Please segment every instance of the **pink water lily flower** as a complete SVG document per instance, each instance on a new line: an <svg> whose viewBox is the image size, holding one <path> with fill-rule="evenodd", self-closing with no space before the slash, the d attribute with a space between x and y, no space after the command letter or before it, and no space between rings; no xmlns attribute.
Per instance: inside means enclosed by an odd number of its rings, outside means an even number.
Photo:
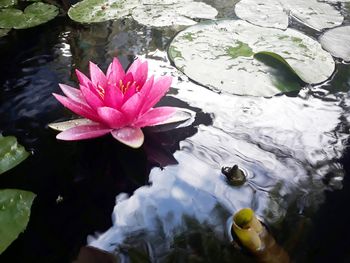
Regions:
<svg viewBox="0 0 350 263"><path fill-rule="evenodd" d="M57 139L64 140L80 140L98 137L106 134L111 133L114 138L121 142L134 148L138 148L143 144L144 136L141 128L147 126L152 126L165 123L177 110L173 107L159 107L153 108L158 101L164 96L169 89L171 84L172 78L168 76L163 76L156 79L152 76L148 77L148 66L147 61L135 60L126 73L117 58L114 58L105 75L97 65L91 62L89 63L90 79L78 70L76 72L79 82L80 90L60 83L60 88L66 96L62 96L57 94L53 94L59 102L75 113L88 119L88 123L71 128L62 132L57 135Z"/></svg>

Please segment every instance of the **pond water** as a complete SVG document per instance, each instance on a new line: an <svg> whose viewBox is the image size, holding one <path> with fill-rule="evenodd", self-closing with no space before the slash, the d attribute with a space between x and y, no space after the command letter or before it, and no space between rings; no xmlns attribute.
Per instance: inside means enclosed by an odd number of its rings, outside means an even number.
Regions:
<svg viewBox="0 0 350 263"><path fill-rule="evenodd" d="M350 124L350 65L336 58L336 71L329 81L320 85L307 85L301 91L267 98L235 95L216 92L194 83L172 66L167 57L166 48L179 29L149 27L141 25L129 18L89 25L75 23L65 16L60 16L48 23L32 29L11 31L8 36L0 38L0 131L5 135L14 135L32 154L25 162L0 177L0 188L16 188L33 191L36 195L27 229L0 257L0 262L72 262L77 258L81 248L88 245L119 255L122 262L148 262L145 258L153 262L255 262L254 258L231 247L228 235L228 224L233 213L244 207L251 207L267 226L280 245L287 251L294 262L350 262L350 254L346 245L350 243L350 232L347 224L350 219L346 209L350 196L350 157L347 149ZM108 136L97 139L78 142L65 142L54 139L56 134L46 126L51 122L69 119L73 116L52 96L52 92L59 92L58 82L75 86L77 81L73 70L77 68L86 73L90 59L105 70L114 56L118 57L125 68L138 56L149 59L150 70L158 74L171 74L174 78L172 88L160 104L187 108L196 112L195 121L189 126L165 132L145 130L146 138L142 148L135 150L122 145ZM240 187L228 185L220 167L238 165L247 175L247 182ZM209 1L204 1L219 9L219 17L236 18L231 7L236 1ZM321 34L302 25L296 20L289 25L316 39ZM344 24L349 24L349 11L341 9L345 16Z"/></svg>

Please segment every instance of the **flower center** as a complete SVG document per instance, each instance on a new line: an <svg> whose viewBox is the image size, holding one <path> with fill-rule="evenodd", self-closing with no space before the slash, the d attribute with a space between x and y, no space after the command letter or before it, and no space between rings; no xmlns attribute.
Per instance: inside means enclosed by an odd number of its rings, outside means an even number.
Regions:
<svg viewBox="0 0 350 263"><path fill-rule="evenodd" d="M121 79L119 82L119 88L122 92L124 94L127 92L130 87L136 84L138 84L134 81L128 81L125 85ZM135 90L138 91L140 90L140 86L138 86L140 85L136 86Z"/></svg>

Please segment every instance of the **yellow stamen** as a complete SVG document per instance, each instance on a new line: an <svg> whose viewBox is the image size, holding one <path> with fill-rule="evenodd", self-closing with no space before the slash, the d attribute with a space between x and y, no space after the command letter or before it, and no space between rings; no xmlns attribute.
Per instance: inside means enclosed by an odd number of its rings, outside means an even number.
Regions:
<svg viewBox="0 0 350 263"><path fill-rule="evenodd" d="M105 91L101 85L98 85L96 90L97 90L98 93L103 100L105 93Z"/></svg>

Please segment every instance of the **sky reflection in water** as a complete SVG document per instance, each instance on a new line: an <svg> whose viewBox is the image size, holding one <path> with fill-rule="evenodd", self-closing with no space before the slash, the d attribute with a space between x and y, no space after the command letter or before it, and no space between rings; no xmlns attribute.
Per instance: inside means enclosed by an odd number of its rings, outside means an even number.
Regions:
<svg viewBox="0 0 350 263"><path fill-rule="evenodd" d="M139 187L129 199L125 194L118 195L113 215L113 225L107 232L89 237L89 244L110 251L118 251L120 245L132 237L140 237L150 244L154 259L169 251L175 236L190 230L184 220L184 216L189 216L201 223L206 222L219 239L228 242L226 222L232 213L243 207L253 207L261 219L274 229L279 229L283 241L288 239L287 230L282 221L300 215L311 216L324 200L324 190L341 189L344 172L339 161L346 147L350 118L349 113L350 101L347 92L350 86L347 65L337 65L340 72L333 80L320 87L302 90L298 96L278 96L271 98L247 97L216 93L188 81L186 77L172 68L163 51L174 34L174 30L161 30L146 28L126 20L83 27L57 26L55 30L49 29L53 42L41 44L49 47L45 50L35 49L14 58L16 66L12 75L6 76L0 110L1 122L7 133L13 133L21 138L27 148L31 147L31 138L45 144L49 142L45 149L57 146L58 156L51 153L52 157L62 156L73 164L66 178L74 174L84 178L89 173L94 173L93 177L97 182L100 175L109 174L108 179L115 183L120 180L109 173L120 170L119 162L123 162L123 157L114 162L113 158L123 153L116 144L111 148L108 140L96 141L63 147L55 141L54 134L45 130L46 124L61 118L68 118L72 115L58 104L50 94L58 90L57 82L75 86L73 69L78 68L86 72L88 59L98 63L102 68L110 62L113 56L119 56L124 66L128 65L136 54L149 58L152 72L172 74L175 78L172 90L162 103L181 107L185 104L195 108L199 117L194 126L186 130L173 131L165 141L156 135L146 137L145 154L159 161L157 151L172 145L161 165L164 169L152 168L149 178L150 185ZM237 164L248 174L248 181L241 187L230 187L220 171L221 167ZM64 172L62 168L54 174L44 174L56 188ZM109 185L108 196L116 189L109 180L93 193L98 197ZM73 148L78 148L78 161L63 154ZM94 159L94 153L101 148L102 142L105 152ZM98 162L116 167L101 169ZM41 183L36 189L46 189L47 185ZM341 93L331 93L326 89L344 91ZM37 196L41 203L48 196ZM66 184L62 184L57 191L65 190ZM227 1L217 1L218 5L227 3ZM71 198L78 201L78 193ZM85 188L86 197L91 193ZM97 186L94 180L90 187ZM51 163L58 165L58 160ZM173 145L174 140L179 147ZM78 192L73 188L72 193ZM35 180L42 182L41 178Z"/></svg>
<svg viewBox="0 0 350 263"><path fill-rule="evenodd" d="M321 89L314 88L314 93L308 89L303 90L297 97L284 95L271 98L247 97L216 93L187 81L185 77L176 72L164 62L165 55L160 52L155 52L148 57L162 58L163 62L150 63L152 68L168 72L177 77L178 81L173 84L172 96L200 109L211 116L213 124L208 126L199 125L197 133L180 142L180 149L173 154L179 164L167 166L163 170L155 167L150 174L150 185L138 188L130 198L122 194L118 196L113 215L113 227L103 234L90 238L89 244L109 251L117 251L125 239L142 232L147 233L143 237L151 246L156 257L170 250L174 238L187 230L184 223L184 218L189 216L201 223L207 223L221 240L227 240L226 227L218 217L218 209L226 216L225 221L233 213L242 207L252 207L261 219L269 225L279 226L291 207L295 207L291 214L307 214L315 210L324 200L324 189L341 189L344 174L339 159L343 154L347 131L343 132L340 124L348 126L343 120L348 114L344 109L344 103L348 103L348 97L344 94L337 98ZM229 186L220 171L221 166L237 164L247 173L248 181L241 187ZM317 98L317 93L324 94L325 99ZM325 186L324 179L327 175L330 179ZM153 235L160 231L163 235ZM162 242L154 242L161 237Z"/></svg>

